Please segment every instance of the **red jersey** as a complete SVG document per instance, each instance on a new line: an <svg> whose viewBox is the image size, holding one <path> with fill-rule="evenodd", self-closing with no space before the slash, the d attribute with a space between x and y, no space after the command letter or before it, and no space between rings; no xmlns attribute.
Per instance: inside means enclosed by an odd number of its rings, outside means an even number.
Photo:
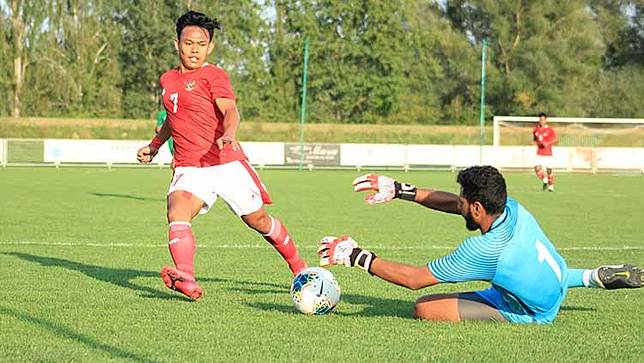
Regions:
<svg viewBox="0 0 644 363"><path fill-rule="evenodd" d="M228 143L220 150L215 141L222 136L224 131L223 126L224 117L214 101L219 98L224 98L236 100L228 77L224 69L207 64L197 70L183 74L177 68L166 72L160 78L164 106L167 111L167 119L171 125L175 151L174 158L176 166L189 166L204 167L222 164L238 160L243 160L247 157L242 150L234 151Z"/></svg>
<svg viewBox="0 0 644 363"><path fill-rule="evenodd" d="M538 125L533 128L533 139L537 144L537 155L552 156L552 146L556 138L556 134L553 128L552 128L547 125L543 126Z"/></svg>

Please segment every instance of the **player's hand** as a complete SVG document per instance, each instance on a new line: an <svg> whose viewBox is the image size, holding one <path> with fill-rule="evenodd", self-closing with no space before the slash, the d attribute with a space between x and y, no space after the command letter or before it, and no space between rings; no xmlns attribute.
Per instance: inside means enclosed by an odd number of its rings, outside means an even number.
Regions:
<svg viewBox="0 0 644 363"><path fill-rule="evenodd" d="M224 134L223 136L216 140L217 146L218 146L220 150L222 150L226 144L230 144L233 151L236 151L240 149L240 148L239 144L234 135L230 135Z"/></svg>
<svg viewBox="0 0 644 363"><path fill-rule="evenodd" d="M146 164L151 162L156 154L157 154L159 150L153 146L147 145L138 150L137 155L137 160L141 163L142 163Z"/></svg>
<svg viewBox="0 0 644 363"><path fill-rule="evenodd" d="M367 174L354 179L353 184L355 192L367 191L371 190L376 191L376 193L370 194L365 197L365 203L372 205L387 202L397 198L414 201L415 199L417 188L413 185L401 183L389 177L373 174Z"/></svg>
<svg viewBox="0 0 644 363"><path fill-rule="evenodd" d="M317 252L320 257L320 266L335 265L343 265L351 267L357 266L370 273L371 262L375 259L376 255L370 251L360 248L355 240L348 236L343 236L339 238L331 236L327 236L320 241L320 245Z"/></svg>

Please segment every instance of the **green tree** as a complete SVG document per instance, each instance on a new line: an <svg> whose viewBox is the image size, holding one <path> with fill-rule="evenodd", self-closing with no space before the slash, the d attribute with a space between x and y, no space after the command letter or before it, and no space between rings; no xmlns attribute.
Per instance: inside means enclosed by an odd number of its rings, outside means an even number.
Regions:
<svg viewBox="0 0 644 363"><path fill-rule="evenodd" d="M11 32L10 24L7 16L4 12L0 11L0 31L2 35L0 37L0 99L5 100L10 100L12 92L11 83L11 68L10 66L12 62L10 40L8 36ZM10 103L6 101L1 103L0 108L0 116L7 116L10 112Z"/></svg>
<svg viewBox="0 0 644 363"><path fill-rule="evenodd" d="M215 1L192 2L194 10L201 11L219 20L223 26L222 31L216 32L214 37L215 49L210 57L214 63L222 67L228 72L238 100L238 107L243 118L261 118L271 112L271 106L268 101L268 91L271 81L267 56L270 39L270 31L269 22L261 15L268 5L256 0L239 0L234 2L219 0Z"/></svg>
<svg viewBox="0 0 644 363"><path fill-rule="evenodd" d="M162 73L179 64L173 42L176 38L175 27L176 18L186 11L182 4L172 0L159 1L155 0L123 0L116 8L117 19L122 37L122 45L119 52L119 59L122 76L121 88L123 101L123 116L128 117L134 117L145 118L150 117L160 106L160 90L158 80Z"/></svg>
<svg viewBox="0 0 644 363"><path fill-rule="evenodd" d="M473 122L477 120L478 113L479 91L480 49L469 41L462 33L456 30L446 21L440 8L424 1L411 0L405 7L406 11L407 42L405 48L405 76L406 82L403 93L402 109L399 115L412 122L421 123L442 123L449 124Z"/></svg>
<svg viewBox="0 0 644 363"><path fill-rule="evenodd" d="M34 54L46 20L45 11L48 2L35 2L20 0L10 0L8 10L8 20L11 25L7 27L8 31L5 35L10 50L12 67L10 72L11 76L11 115L14 117L20 117L23 109L22 101L24 85L26 75L30 70L31 63L34 58Z"/></svg>
<svg viewBox="0 0 644 363"><path fill-rule="evenodd" d="M601 72L597 84L593 87L587 90L587 94L588 116L595 117L638 118L644 118L644 110L642 107L642 100L644 96L644 73L641 65L632 64L616 68Z"/></svg>
<svg viewBox="0 0 644 363"><path fill-rule="evenodd" d="M595 20L599 25L603 41L606 47L605 62L605 67L617 67L628 64L644 64L644 5L641 1L613 0L589 0L589 8Z"/></svg>
<svg viewBox="0 0 644 363"><path fill-rule="evenodd" d="M536 2L525 0L510 0L501 2L490 0L456 0L448 2L447 14L451 21L476 43L485 38L489 39L491 50L491 62L498 71L498 78L491 78L489 85L490 102L496 114L534 114L542 109L552 113L583 116L587 111L584 106L584 92L596 82L597 71L600 66L604 50L598 25L593 19L585 1L575 0L563 2L552 0Z"/></svg>
<svg viewBox="0 0 644 363"><path fill-rule="evenodd" d="M285 26L289 39L288 63L290 69L300 74L295 79L299 88L302 67L301 52L303 41L306 36L310 37L309 98L310 119L314 122L326 121L337 122L382 122L397 111L400 105L399 100L403 84L403 59L402 52L404 33L402 18L401 1L384 2L367 0L348 2L325 1L303 2L290 0L284 2Z"/></svg>
<svg viewBox="0 0 644 363"><path fill-rule="evenodd" d="M47 25L42 28L41 36L34 52L35 56L32 60L34 66L26 80L31 91L24 96L25 105L29 105L30 114L40 116L74 116L121 117L121 100L118 85L120 74L117 59L120 35L112 20L113 8L109 2L104 0L88 1L68 0L66 1L52 1L46 9Z"/></svg>

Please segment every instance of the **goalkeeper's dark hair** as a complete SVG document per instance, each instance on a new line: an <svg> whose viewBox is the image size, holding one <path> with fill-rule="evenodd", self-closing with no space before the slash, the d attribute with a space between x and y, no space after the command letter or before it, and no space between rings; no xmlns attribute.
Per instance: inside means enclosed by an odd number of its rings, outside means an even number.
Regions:
<svg viewBox="0 0 644 363"><path fill-rule="evenodd" d="M457 182L462 186L462 194L469 203L480 202L486 210L488 214L498 214L503 212L506 204L507 196L506 184L504 179L500 172L495 168L491 166L473 166L460 171L457 177Z"/></svg>
<svg viewBox="0 0 644 363"><path fill-rule="evenodd" d="M537 116L542 117L546 117L547 119L547 114L543 112L542 112Z"/></svg>
<svg viewBox="0 0 644 363"><path fill-rule="evenodd" d="M213 19L202 13L193 11L188 11L177 19L176 23L176 27L177 39L179 39L182 31L185 27L190 26L197 26L207 30L209 34L209 40L212 41L213 35L215 29L222 30L222 25L215 19Z"/></svg>

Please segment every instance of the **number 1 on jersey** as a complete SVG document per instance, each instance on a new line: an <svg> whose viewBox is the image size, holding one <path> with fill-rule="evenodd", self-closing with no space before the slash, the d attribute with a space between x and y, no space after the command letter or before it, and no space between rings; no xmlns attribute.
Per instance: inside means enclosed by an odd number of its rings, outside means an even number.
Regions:
<svg viewBox="0 0 644 363"><path fill-rule="evenodd" d="M562 275L561 270L559 266L544 244L540 241L536 239L535 246L538 252L538 260L541 264L545 261L547 265L551 268L556 275L559 281L562 282Z"/></svg>
<svg viewBox="0 0 644 363"><path fill-rule="evenodd" d="M173 113L176 113L178 108L178 93L174 93L170 94L169 98L173 103Z"/></svg>

